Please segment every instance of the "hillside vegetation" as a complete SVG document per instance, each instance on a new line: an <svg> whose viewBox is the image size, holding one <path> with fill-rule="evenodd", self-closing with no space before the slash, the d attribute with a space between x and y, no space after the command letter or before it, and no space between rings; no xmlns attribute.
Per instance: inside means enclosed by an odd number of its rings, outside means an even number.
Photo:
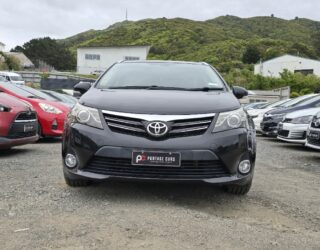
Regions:
<svg viewBox="0 0 320 250"><path fill-rule="evenodd" d="M223 72L227 72L232 68L245 68L242 58L248 46L254 46L259 52L262 60L268 59L285 53L296 54L307 57L316 58L320 58L320 45L317 36L320 31L320 23L306 19L285 20L273 17L257 17L244 19L232 16L223 16L215 19L204 21L194 21L180 18L172 19L160 18L162 19L149 19L132 22L133 21L127 21L115 24L103 30L91 30L60 41L75 53L77 47L82 46L102 46L125 45L152 45L148 59L163 59L205 61L213 65Z"/></svg>
<svg viewBox="0 0 320 250"><path fill-rule="evenodd" d="M261 79L253 75L253 64L261 60L266 60L286 53L316 59L320 59L320 22L299 18L292 20L286 20L274 17L263 17L241 18L228 15L205 21L195 21L181 18L169 19L164 18L135 21L126 21L115 24L103 30L90 30L56 42L68 49L73 57L73 61L67 65L73 65L76 57L76 48L83 46L108 46L131 45L150 45L151 47L148 59L180 60L195 61L205 61L216 67L226 78L229 82L250 88L267 88L285 86L287 82L264 79L267 83L261 85ZM294 91L298 92L305 91L314 91L308 86L302 86L294 83ZM312 80L312 86L320 84L320 79ZM25 53L35 55L34 51L25 51Z"/></svg>
<svg viewBox="0 0 320 250"><path fill-rule="evenodd" d="M314 76L297 76L286 72L281 79L265 78L253 75L253 64L261 60L265 60L288 53L294 55L316 59L320 59L320 22L299 18L292 20L285 20L271 16L266 17L241 18L233 16L222 16L217 18L205 21L196 21L179 18L171 19L162 18L156 19L148 19L137 21L126 21L115 24L103 30L90 30L59 41L71 50L75 56L77 47L86 46L144 45L150 45L151 47L148 59L180 60L195 61L204 61L216 67L225 77L231 83L254 89L267 89L291 85L295 95L302 94L313 91L320 86L320 79Z"/></svg>

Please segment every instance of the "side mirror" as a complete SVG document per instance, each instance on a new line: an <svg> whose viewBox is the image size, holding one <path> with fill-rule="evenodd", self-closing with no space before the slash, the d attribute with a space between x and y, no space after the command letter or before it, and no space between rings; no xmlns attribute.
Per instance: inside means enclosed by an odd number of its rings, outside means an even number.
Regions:
<svg viewBox="0 0 320 250"><path fill-rule="evenodd" d="M85 93L91 88L92 84L91 82L80 82L74 86L73 96L77 98L81 97L84 93Z"/></svg>
<svg viewBox="0 0 320 250"><path fill-rule="evenodd" d="M243 98L243 97L248 95L248 91L244 88L236 86L234 87L233 88L233 94L239 99Z"/></svg>

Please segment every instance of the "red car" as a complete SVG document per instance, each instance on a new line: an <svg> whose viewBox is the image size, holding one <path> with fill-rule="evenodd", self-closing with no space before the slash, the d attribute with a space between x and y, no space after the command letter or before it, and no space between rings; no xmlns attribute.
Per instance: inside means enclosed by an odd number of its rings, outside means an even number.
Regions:
<svg viewBox="0 0 320 250"><path fill-rule="evenodd" d="M64 127L64 122L70 108L56 101L51 100L47 100L41 97L31 93L20 87L10 83L6 82L0 82L0 90L10 95L14 96L31 104L36 112L38 117L38 135L45 137L58 137L62 136L63 131Z"/></svg>
<svg viewBox="0 0 320 250"><path fill-rule="evenodd" d="M10 95L0 92L0 149L7 149L12 147L26 144L34 142L38 140L37 127L38 126L37 115L33 109L31 105L16 98Z"/></svg>

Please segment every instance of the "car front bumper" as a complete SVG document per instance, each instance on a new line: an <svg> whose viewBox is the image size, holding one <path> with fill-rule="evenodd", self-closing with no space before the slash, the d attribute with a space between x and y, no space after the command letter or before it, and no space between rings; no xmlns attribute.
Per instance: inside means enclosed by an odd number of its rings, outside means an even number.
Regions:
<svg viewBox="0 0 320 250"><path fill-rule="evenodd" d="M46 114L46 116L39 119L39 122L41 126L42 134L43 136L52 137L61 137L63 133L64 128L65 116L64 114L54 115L50 114Z"/></svg>
<svg viewBox="0 0 320 250"><path fill-rule="evenodd" d="M266 121L266 120L263 119L261 123L260 122L261 132L262 134L273 137L277 137L278 133L278 124L282 121L279 119L277 120L272 118L271 119Z"/></svg>
<svg viewBox="0 0 320 250"><path fill-rule="evenodd" d="M258 117L253 118L253 120L255 127L256 131L260 133L262 132L261 127L260 125L262 121L262 117L258 116Z"/></svg>
<svg viewBox="0 0 320 250"><path fill-rule="evenodd" d="M303 144L307 143L306 142L306 133L308 128L308 124L301 124L283 123L279 123L278 130L278 134L277 138L283 141L294 143Z"/></svg>
<svg viewBox="0 0 320 250"><path fill-rule="evenodd" d="M7 149L12 147L19 146L32 143L37 141L39 138L39 136L37 135L33 136L24 138L12 139L11 139L4 137L0 137L0 149Z"/></svg>
<svg viewBox="0 0 320 250"><path fill-rule="evenodd" d="M151 140L146 138L122 134L113 132L107 129L103 130L93 128L79 124L66 125L62 147L62 153L63 159L68 154L72 154L76 156L78 163L74 169L67 168L64 163L64 173L70 178L76 179L80 178L98 180L112 179L110 178L168 181L200 181L219 184L228 183L246 183L251 181L254 171L256 148L255 135L250 133L245 129L236 129L218 133L212 133L208 130L204 135L177 138L172 138L165 140ZM141 167L141 168L131 165L132 150L146 151L177 152L181 154L181 167L177 168L171 167ZM240 174L238 170L239 163L244 160L250 160L252 167L249 173L245 175ZM192 164L192 169L188 169L185 164Z"/></svg>
<svg viewBox="0 0 320 250"><path fill-rule="evenodd" d="M307 135L306 146L314 149L320 150L320 129L314 128L309 128L308 133L307 131ZM318 139L312 138L311 139L310 132L317 133L318 135Z"/></svg>

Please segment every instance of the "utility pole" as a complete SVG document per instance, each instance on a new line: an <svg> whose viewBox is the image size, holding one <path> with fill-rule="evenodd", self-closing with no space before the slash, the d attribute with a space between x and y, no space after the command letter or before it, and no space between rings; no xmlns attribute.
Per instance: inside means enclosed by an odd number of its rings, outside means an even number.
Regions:
<svg viewBox="0 0 320 250"><path fill-rule="evenodd" d="M128 21L128 11L126 7L126 11L125 20Z"/></svg>

